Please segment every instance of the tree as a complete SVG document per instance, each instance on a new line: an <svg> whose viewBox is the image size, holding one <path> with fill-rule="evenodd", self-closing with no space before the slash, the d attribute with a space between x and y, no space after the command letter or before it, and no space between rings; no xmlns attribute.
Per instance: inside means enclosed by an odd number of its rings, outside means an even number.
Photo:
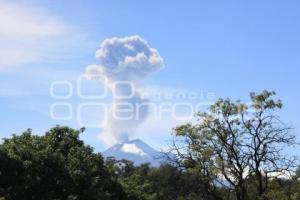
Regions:
<svg viewBox="0 0 300 200"><path fill-rule="evenodd" d="M158 200L162 199L167 200L205 200L216 199L212 196L208 196L204 188L205 188L204 184L201 178L198 173L191 171L181 170L174 166L168 164L164 164L157 168L153 168L149 173L149 180L153 192L156 193L156 199Z"/></svg>
<svg viewBox="0 0 300 200"><path fill-rule="evenodd" d="M261 94L251 93L251 97L252 103L251 107L253 111L251 115L245 116L245 112L241 112L241 121L243 124L243 128L247 133L249 140L245 145L248 151L247 155L249 162L250 172L254 174L256 178L257 193L259 197L265 198L266 193L268 189L268 182L271 177L277 177L281 175L288 175L295 166L296 159L284 154L283 151L286 147L296 145L295 136L290 133L292 128L281 121L279 117L274 114L277 109L281 109L283 105L280 100L275 100L271 98L276 93L265 91Z"/></svg>
<svg viewBox="0 0 300 200"><path fill-rule="evenodd" d="M276 93L265 91L260 94L251 93L251 98L252 102L249 106L238 101L234 102L229 99L220 99L215 104L210 107L209 112L201 112L197 114L199 123L195 124L189 123L175 128L175 138L172 150L175 153L180 164L187 168L197 169L205 178L211 189L216 181L233 190L237 200L243 200L247 198L247 182L250 177L254 180L256 191L255 199L267 199L268 184L271 176L277 176L283 173L288 173L294 166L295 160L285 155L282 150L286 147L296 144L294 135L290 134L291 128L285 124L274 114L276 110L282 108L282 104L280 100L275 101L271 98Z"/></svg>
<svg viewBox="0 0 300 200"><path fill-rule="evenodd" d="M1 147L0 150L0 199L6 195L8 193L10 193L12 198L15 198L18 194L22 195L22 187L18 184L23 181L24 177L22 176L24 172L24 168L21 162L17 160L13 159L8 156L6 152L5 153Z"/></svg>
<svg viewBox="0 0 300 200"><path fill-rule="evenodd" d="M37 199L41 200L46 199L60 199L64 200L69 199L102 199L106 200L125 199L124 193L120 185L116 182L112 180L111 175L106 168L101 154L94 153L92 148L86 145L78 138L81 132L67 127L60 127L58 126L53 128L43 136L34 136L30 129L19 136L14 135L11 139L6 139L0 148L5 157L4 163L1 162L1 175L6 176L6 181L13 177L20 181L16 183L7 181L1 182L0 189L6 200L12 199L16 200L20 199L24 200L29 199L33 200ZM11 165L15 166L11 170L7 167ZM5 171L2 171L3 166Z"/></svg>
<svg viewBox="0 0 300 200"><path fill-rule="evenodd" d="M133 200L162 200L160 199L169 200L204 200L215 199L211 196L209 197L205 194L202 180L198 175L198 173L193 173L192 171L188 171L182 170L174 166L167 164L162 165L158 167L152 167L148 164L144 164L137 166L133 165L133 163L129 161L123 160L116 160L112 158L106 159L106 164L110 170L114 170L113 174L122 185L126 193L128 199Z"/></svg>

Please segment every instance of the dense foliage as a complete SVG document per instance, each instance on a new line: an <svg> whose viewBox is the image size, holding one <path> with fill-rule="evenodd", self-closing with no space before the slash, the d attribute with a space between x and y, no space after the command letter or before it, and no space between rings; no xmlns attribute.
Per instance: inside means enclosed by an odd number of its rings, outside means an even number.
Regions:
<svg viewBox="0 0 300 200"><path fill-rule="evenodd" d="M30 129L19 136L14 136L10 139L6 139L0 147L0 196L4 197L8 200L24 200L29 199L33 200L52 199L105 199L109 200L124 199L124 193L119 183L112 180L100 154L95 154L91 148L85 145L79 138L80 131L76 131L67 127L55 127L48 132L43 136L33 136Z"/></svg>
<svg viewBox="0 0 300 200"><path fill-rule="evenodd" d="M0 144L0 200L111 200L251 200L300 200L300 170L296 171L296 162L292 157L284 154L284 148L295 144L295 138L290 132L290 127L286 125L274 114L274 110L282 108L282 102L271 99L274 93L265 91L261 94L251 94L252 104L247 105L229 100L219 100L213 105L208 113L199 113L200 121L196 124L185 124L174 129L175 139L171 150L170 162L157 167L152 167L148 164L136 166L130 161L111 158L103 159L100 153L95 153L92 148L86 145L78 137L84 130L76 130L66 127L57 126L48 131L45 135L39 136L35 135L29 130L19 135L14 135Z"/></svg>

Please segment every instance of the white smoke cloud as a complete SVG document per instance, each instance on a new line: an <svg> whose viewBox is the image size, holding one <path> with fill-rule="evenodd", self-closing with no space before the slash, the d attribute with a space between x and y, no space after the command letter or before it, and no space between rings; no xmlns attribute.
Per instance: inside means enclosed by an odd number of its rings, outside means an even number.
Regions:
<svg viewBox="0 0 300 200"><path fill-rule="evenodd" d="M108 145L112 145L116 143L128 140L133 134L138 125L142 123L147 118L149 111L147 104L148 100L142 98L135 88L139 88L141 82L155 72L159 71L164 65L163 60L156 49L150 47L146 41L139 36L135 35L122 38L114 37L115 38L106 39L101 43L100 48L96 53L96 57L99 61L99 64L86 66L86 75L90 78L95 78L103 76L108 80L107 88L108 87L112 90L114 90L118 97L115 96L112 101L112 105L104 127L104 131L101 135L101 139ZM121 113L120 110L129 109L133 110L128 120L123 120L128 116L128 113ZM129 98L118 98L119 96L127 97Z"/></svg>

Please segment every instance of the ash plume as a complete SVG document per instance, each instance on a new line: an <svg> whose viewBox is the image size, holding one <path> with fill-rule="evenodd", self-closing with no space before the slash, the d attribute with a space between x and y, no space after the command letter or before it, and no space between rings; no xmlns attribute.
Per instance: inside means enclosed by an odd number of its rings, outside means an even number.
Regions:
<svg viewBox="0 0 300 200"><path fill-rule="evenodd" d="M105 124L103 132L100 136L103 141L108 145L112 145L118 143L126 141L134 134L135 128L147 118L149 112L149 108L145 104L149 101L147 99L143 99L136 89L139 88L145 79L155 72L159 71L164 65L163 60L156 49L150 47L147 42L139 36L135 35L121 38L115 37L106 39L101 43L100 48L95 54L100 64L89 65L86 69L86 75L91 78L94 78L99 76L105 77L107 81L107 87L114 91L118 95L113 97L112 104ZM118 112L128 106L130 106L134 111L130 119L124 120L126 114ZM118 84L117 88L116 83L129 83L127 84ZM125 98L120 98L120 96L127 97ZM137 105L145 105L138 107Z"/></svg>

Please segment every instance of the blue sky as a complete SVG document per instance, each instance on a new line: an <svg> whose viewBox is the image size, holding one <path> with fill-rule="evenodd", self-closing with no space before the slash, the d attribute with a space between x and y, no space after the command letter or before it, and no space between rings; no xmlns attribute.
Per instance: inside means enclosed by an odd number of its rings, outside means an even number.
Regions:
<svg viewBox="0 0 300 200"><path fill-rule="evenodd" d="M41 134L56 124L69 125L75 128L79 127L74 115L71 120L61 121L52 120L49 114L50 107L56 100L50 97L50 88L52 81L63 80L70 81L76 89L76 78L83 73L87 65L95 63L95 52L103 40L114 36L121 37L139 34L154 48L158 50L165 63L165 68L148 79L145 84L157 87L162 90L184 90L207 94L214 93L216 97L228 97L247 101L249 92L267 89L276 91L279 98L283 100L285 105L281 115L284 121L293 125L297 135L300 129L298 101L300 102L299 84L300 64L300 24L299 1L199 1L140 1L136 0L120 1L77 1L65 0L57 2L44 0L40 1L12 1L0 0L0 23L4 24L0 29L0 137L9 137L13 133L19 133L28 128L32 128L34 132ZM156 148L162 148L170 137L172 122L163 120L155 125L146 123L138 129L135 137L140 137ZM82 138L100 152L106 148L102 141L97 136L102 130L98 128L88 128ZM86 101L77 97L75 88L73 97L67 101L73 105ZM98 112L93 113L89 112L89 118L97 118ZM207 101L205 97L198 101Z"/></svg>

